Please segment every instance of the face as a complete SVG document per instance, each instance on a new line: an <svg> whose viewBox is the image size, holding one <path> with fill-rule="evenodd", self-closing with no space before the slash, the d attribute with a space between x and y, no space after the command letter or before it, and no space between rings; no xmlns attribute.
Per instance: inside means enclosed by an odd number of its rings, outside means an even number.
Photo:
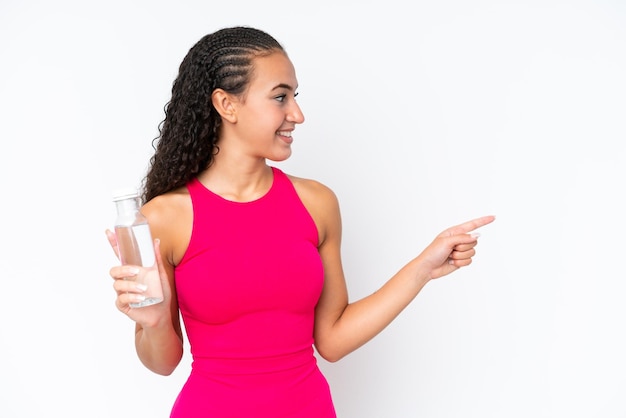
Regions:
<svg viewBox="0 0 626 418"><path fill-rule="evenodd" d="M297 81L294 68L289 58L279 51L268 56L253 59L254 72L244 99L234 103L237 116L237 123L232 126L232 132L238 140L243 145L246 152L256 157L265 158L275 161L281 161L287 159L291 154L292 134L296 125L304 122L304 116L295 99L297 86Z"/></svg>

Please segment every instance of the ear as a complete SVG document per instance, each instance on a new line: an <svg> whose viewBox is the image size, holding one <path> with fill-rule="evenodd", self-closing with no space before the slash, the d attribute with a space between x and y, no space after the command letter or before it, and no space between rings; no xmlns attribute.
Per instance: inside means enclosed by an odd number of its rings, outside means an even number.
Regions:
<svg viewBox="0 0 626 418"><path fill-rule="evenodd" d="M234 105L234 100L232 96L223 90L218 88L219 89L215 89L211 96L212 102L213 105L224 121L225 120L234 123L237 121L236 109Z"/></svg>

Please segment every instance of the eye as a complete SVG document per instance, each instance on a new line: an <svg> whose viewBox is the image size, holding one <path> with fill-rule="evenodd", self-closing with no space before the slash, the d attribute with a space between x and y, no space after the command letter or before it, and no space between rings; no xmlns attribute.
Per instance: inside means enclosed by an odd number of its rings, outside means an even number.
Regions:
<svg viewBox="0 0 626 418"><path fill-rule="evenodd" d="M287 97L287 94L282 94L280 95L273 98L279 102L283 103ZM299 93L295 93L293 96L294 100L298 95Z"/></svg>

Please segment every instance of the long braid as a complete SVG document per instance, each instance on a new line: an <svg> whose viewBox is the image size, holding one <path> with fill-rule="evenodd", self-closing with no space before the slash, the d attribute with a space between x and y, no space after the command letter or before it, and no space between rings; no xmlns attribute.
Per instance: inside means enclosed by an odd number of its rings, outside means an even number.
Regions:
<svg viewBox="0 0 626 418"><path fill-rule="evenodd" d="M215 89L220 88L233 95L242 95L248 86L253 68L252 58L262 55L267 55L276 51L284 51L283 47L270 35L260 30L248 27L233 27L219 30L200 39L189 51L179 67L179 73L173 84L171 100L165 106L165 118L159 127L159 135L155 140L155 152L150 161L150 167L144 180L143 203L157 196L185 185L191 179L211 164L217 149L216 144L222 119L212 105L211 96Z"/></svg>

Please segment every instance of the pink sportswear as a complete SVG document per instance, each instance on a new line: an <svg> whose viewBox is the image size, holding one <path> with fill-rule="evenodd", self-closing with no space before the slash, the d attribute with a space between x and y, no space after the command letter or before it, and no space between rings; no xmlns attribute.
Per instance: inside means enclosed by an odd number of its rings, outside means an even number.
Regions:
<svg viewBox="0 0 626 418"><path fill-rule="evenodd" d="M193 205L193 229L188 249L174 273L178 300L193 358L192 370L171 411L171 418L336 418L328 383L318 367L313 348L314 311L322 290L324 273L318 250L318 233L315 223L297 194L289 178L279 169L272 167L274 179L270 190L259 199L244 203L229 201L210 191L195 178L187 184Z"/></svg>

